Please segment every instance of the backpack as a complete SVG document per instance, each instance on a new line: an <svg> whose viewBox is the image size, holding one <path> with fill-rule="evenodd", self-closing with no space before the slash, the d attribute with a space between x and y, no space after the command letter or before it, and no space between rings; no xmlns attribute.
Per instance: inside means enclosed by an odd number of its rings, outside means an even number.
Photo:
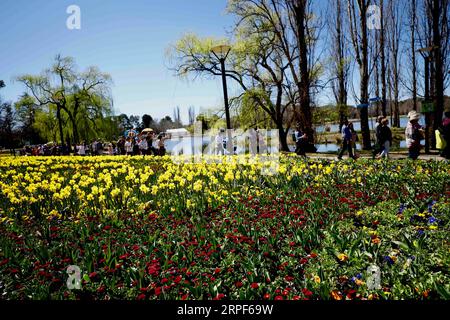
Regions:
<svg viewBox="0 0 450 320"><path fill-rule="evenodd" d="M444 137L440 131L441 130L435 130L436 145L436 149L441 150L445 149L447 144L447 142L444 138Z"/></svg>

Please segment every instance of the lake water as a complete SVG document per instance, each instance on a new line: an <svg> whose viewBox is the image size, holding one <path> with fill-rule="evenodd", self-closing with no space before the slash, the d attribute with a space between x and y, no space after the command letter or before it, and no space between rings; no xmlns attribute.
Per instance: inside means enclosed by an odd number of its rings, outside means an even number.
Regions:
<svg viewBox="0 0 450 320"><path fill-rule="evenodd" d="M169 153L179 152L182 150L182 154L192 154L193 145L197 150L204 150L208 144L208 140L199 137L192 138L188 137L177 139L167 140L166 143L166 148ZM336 152L340 149L340 145L332 143L326 144L316 144L317 152L321 153ZM406 148L406 142L407 141L403 140L395 147ZM292 152L295 150L295 145L290 145L289 147ZM206 150L205 154L213 154L213 151L209 150ZM357 149L361 150L362 146L359 144L357 144ZM238 148L238 153L243 150Z"/></svg>
<svg viewBox="0 0 450 320"><path fill-rule="evenodd" d="M182 149L182 153L187 154L192 154L194 150L203 150L213 141L213 137L181 137L177 139L170 139L166 141L166 148L169 153L179 153ZM337 152L341 146L333 143L329 143L327 144L317 144L315 145L319 152L325 153L328 152ZM400 127L405 128L408 122L407 116L400 116ZM330 124L330 132L333 133L339 132L339 124ZM361 123L360 120L353 121L355 131L360 131L361 127ZM372 131L376 122L374 118L369 119L369 126ZM323 133L326 127L322 126L317 126L316 130L318 134ZM406 141L402 140L397 147L406 148ZM214 150L206 150L205 154L213 154ZM421 115L420 123L424 125L424 116ZM295 145L290 145L291 152L295 150ZM361 149L361 145L357 143L357 149ZM293 130L289 130L288 136L292 134ZM243 151L242 149L238 148L238 153Z"/></svg>

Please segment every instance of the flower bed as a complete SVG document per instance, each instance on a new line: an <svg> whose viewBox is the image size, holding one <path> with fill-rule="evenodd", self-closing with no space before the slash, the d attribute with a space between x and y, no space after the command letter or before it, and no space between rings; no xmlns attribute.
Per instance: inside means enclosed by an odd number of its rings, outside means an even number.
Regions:
<svg viewBox="0 0 450 320"><path fill-rule="evenodd" d="M0 164L0 292L5 299L268 299L449 299L449 224L450 166L444 162L372 161L345 162L321 161L307 162L291 156L282 156L277 163L269 159L240 156L232 158L211 157L200 163L185 163L183 158L126 157L4 158ZM66 284L70 264L81 269L81 289L69 290ZM380 288L369 289L367 268L374 265L380 268Z"/></svg>

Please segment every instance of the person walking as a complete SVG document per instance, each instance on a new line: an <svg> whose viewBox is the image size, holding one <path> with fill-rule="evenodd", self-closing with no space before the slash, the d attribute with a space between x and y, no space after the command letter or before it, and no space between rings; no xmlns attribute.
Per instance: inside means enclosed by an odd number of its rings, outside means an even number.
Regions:
<svg viewBox="0 0 450 320"><path fill-rule="evenodd" d="M224 155L224 149L225 151L224 144L224 134L225 130L224 129L220 129L219 133L216 135L215 140L215 154L218 155Z"/></svg>
<svg viewBox="0 0 450 320"><path fill-rule="evenodd" d="M148 143L146 137L147 136L141 136L139 142L139 148L141 155L145 155L144 156L148 154Z"/></svg>
<svg viewBox="0 0 450 320"><path fill-rule="evenodd" d="M420 114L415 111L408 112L409 121L405 130L406 143L408 150L408 157L413 160L415 160L419 157L421 148L422 147L419 141L423 140L423 128L418 122L420 118Z"/></svg>
<svg viewBox="0 0 450 320"><path fill-rule="evenodd" d="M348 151L349 157L356 160L353 154L352 145L352 135L351 131L349 127L349 121L346 119L342 128L342 144L340 152L338 156L338 160L342 160L342 157L345 151Z"/></svg>
<svg viewBox="0 0 450 320"><path fill-rule="evenodd" d="M380 133L382 125L381 123L384 118L383 116L378 116L377 119L377 121L375 125L375 134L376 140L372 153L373 159L382 152L383 148L383 146L380 141Z"/></svg>
<svg viewBox="0 0 450 320"><path fill-rule="evenodd" d="M352 147L352 151L355 159L356 159L360 156L357 153L357 146L356 144L359 139L356 131L352 122L349 122L348 126L352 135L351 143Z"/></svg>
<svg viewBox="0 0 450 320"><path fill-rule="evenodd" d="M294 140L296 144L296 146L295 153L306 158L306 149L308 141L306 133L305 133L301 130L300 126L297 126L297 128L295 132L294 133Z"/></svg>
<svg viewBox="0 0 450 320"><path fill-rule="evenodd" d="M131 155L129 156L133 155L133 149L132 138L130 137L128 137L124 145L125 147L126 155Z"/></svg>
<svg viewBox="0 0 450 320"><path fill-rule="evenodd" d="M389 154L390 148L392 145L392 134L391 130L388 125L390 121L386 118L384 118L381 122L381 124L379 136L379 141L380 145L382 148L381 154L377 156L377 158L381 158L386 157L384 158L389 158Z"/></svg>

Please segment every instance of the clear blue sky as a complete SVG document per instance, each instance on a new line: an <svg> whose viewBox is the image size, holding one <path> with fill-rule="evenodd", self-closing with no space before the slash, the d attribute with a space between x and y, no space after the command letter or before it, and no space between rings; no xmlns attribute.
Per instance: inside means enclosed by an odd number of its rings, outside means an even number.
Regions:
<svg viewBox="0 0 450 320"><path fill-rule="evenodd" d="M177 79L167 67L168 62L165 53L168 46L187 32L194 32L202 36L224 37L233 23L233 18L225 14L226 0L135 0L129 1L108 0L1 0L0 9L1 32L0 37L0 79L4 80L7 86L2 91L3 98L14 102L25 89L21 84L13 81L16 76L26 73L37 74L50 66L55 55L59 53L74 57L80 70L95 64L103 71L111 74L114 82L112 89L116 113L139 114L147 113L156 118L160 118L166 115L172 116L174 106L180 106L183 120L187 122L187 110L189 106L208 108L223 105L222 89L220 79L188 81ZM72 4L78 5L81 10L81 30L67 30L66 21L69 16L66 12L67 7Z"/></svg>

